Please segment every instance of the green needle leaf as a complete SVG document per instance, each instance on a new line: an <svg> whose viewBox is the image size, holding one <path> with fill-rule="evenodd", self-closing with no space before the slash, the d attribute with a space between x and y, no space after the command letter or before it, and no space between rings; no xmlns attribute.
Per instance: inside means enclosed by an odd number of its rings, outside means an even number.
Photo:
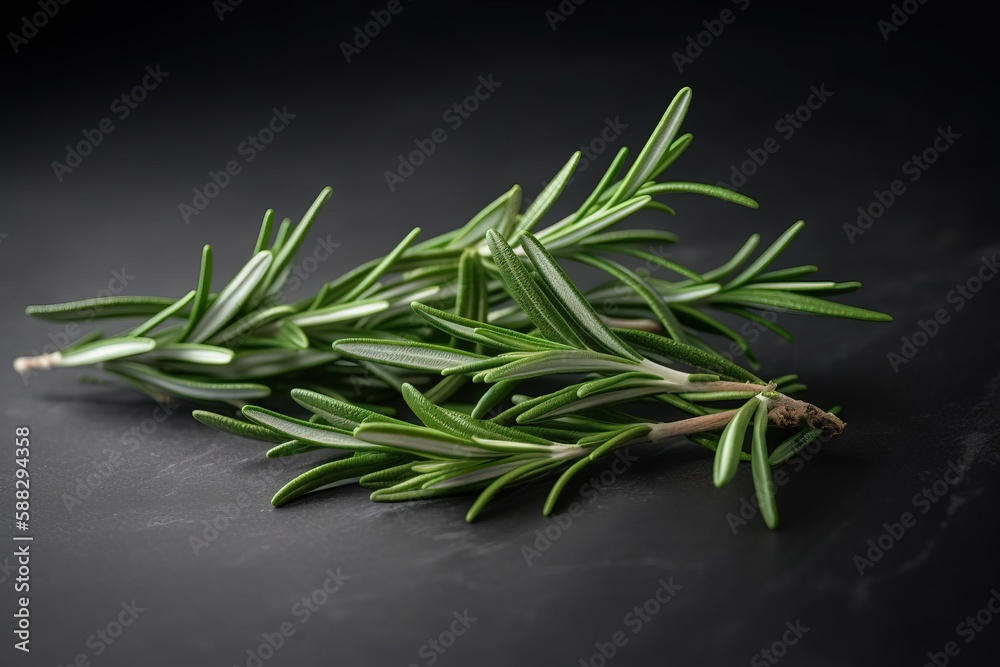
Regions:
<svg viewBox="0 0 1000 667"><path fill-rule="evenodd" d="M290 267L292 260L313 222L325 203L332 194L332 188L326 186L316 198L292 233L278 247L279 240L276 241L273 260L266 269L266 275L259 282L262 292L266 291L272 293L281 287L279 277L285 269ZM255 257L260 256L259 252Z"/></svg>
<svg viewBox="0 0 1000 667"><path fill-rule="evenodd" d="M734 191L715 185L685 182L670 182L666 183L660 183L644 186L638 190L638 195L685 193L690 193L708 196L744 206L753 209L757 209L759 204L751 198Z"/></svg>
<svg viewBox="0 0 1000 667"><path fill-rule="evenodd" d="M275 333L276 342L287 343L288 346L297 349L307 349L309 346L309 338L305 333L298 325L291 321L286 320L282 322Z"/></svg>
<svg viewBox="0 0 1000 667"><path fill-rule="evenodd" d="M250 420L283 436L282 440L294 439L304 441L315 445L358 452L373 451L384 451L385 448L359 439L339 428L293 418L256 406L244 406L243 413Z"/></svg>
<svg viewBox="0 0 1000 667"><path fill-rule="evenodd" d="M268 244L270 239L275 213L272 209L268 209L265 213L258 235L251 257L268 248Z"/></svg>
<svg viewBox="0 0 1000 667"><path fill-rule="evenodd" d="M538 236L551 248L564 248L572 245L586 238L590 235L607 228L647 206L652 200L648 197L642 196L627 201L613 207L600 210L575 223L570 227L564 228L555 233L551 232L552 228L542 230Z"/></svg>
<svg viewBox="0 0 1000 667"><path fill-rule="evenodd" d="M412 455L431 459L460 460L478 458L488 458L497 456L494 452L478 446L470 440L441 432L431 428L407 425L379 423L364 423L354 431L356 437L377 446L400 451Z"/></svg>
<svg viewBox="0 0 1000 667"><path fill-rule="evenodd" d="M307 493L352 482L363 476L399 462L402 458L380 454L361 454L321 465L293 479L280 489L272 499L272 506L279 507Z"/></svg>
<svg viewBox="0 0 1000 667"><path fill-rule="evenodd" d="M193 380L170 375L153 369L143 364L125 361L116 361L107 365L106 370L116 373L124 377L157 389L168 395L176 395L195 400L222 401L241 401L269 396L270 390L265 385L242 382L221 382Z"/></svg>
<svg viewBox="0 0 1000 667"><path fill-rule="evenodd" d="M525 232L530 232L542 217L546 214L567 184L581 157L581 153L577 151L551 181L546 185L542 191L530 205L518 222L510 239L510 243L516 243Z"/></svg>
<svg viewBox="0 0 1000 667"><path fill-rule="evenodd" d="M412 479L415 475L412 468L415 465L413 461L409 461L400 465L385 468L363 475L358 481L362 487L377 489L389 488L399 483Z"/></svg>
<svg viewBox="0 0 1000 667"><path fill-rule="evenodd" d="M769 529L776 529L778 525L778 515L775 497L775 488L771 478L766 441L766 433L768 425L768 407L766 401L759 401L754 417L751 456L752 473L756 496L762 517Z"/></svg>
<svg viewBox="0 0 1000 667"><path fill-rule="evenodd" d="M693 140L693 134L687 133L674 140L667 152L664 154L653 173L650 175L649 180L653 180L668 168L682 155Z"/></svg>
<svg viewBox="0 0 1000 667"><path fill-rule="evenodd" d="M757 360L746 340L735 331L704 312L681 304L675 304L674 308L679 318L690 327L700 331L716 334L735 342L752 366L756 368L758 364Z"/></svg>
<svg viewBox="0 0 1000 667"><path fill-rule="evenodd" d="M703 276L675 262L655 254L632 248L623 248L616 251L618 252L641 259L650 264L665 268L686 278L695 282L700 283L704 282Z"/></svg>
<svg viewBox="0 0 1000 667"><path fill-rule="evenodd" d="M552 468L564 464L558 460L542 459L527 463L499 477L483 490L466 514L466 521L470 523L474 521L486 504L506 486L520 480L546 472Z"/></svg>
<svg viewBox="0 0 1000 667"><path fill-rule="evenodd" d="M279 305L255 310L225 327L208 339L208 343L214 345L228 344L233 347L240 346L242 342L249 339L260 329L269 324L297 312L291 306Z"/></svg>
<svg viewBox="0 0 1000 667"><path fill-rule="evenodd" d="M634 244L639 245L648 245L668 243L672 244L677 241L677 236L667 231L639 229L640 230L621 230L605 232L593 235L581 241L579 245L588 246L617 246Z"/></svg>
<svg viewBox="0 0 1000 667"><path fill-rule="evenodd" d="M393 250L380 261L378 265L373 269L352 289L343 297L338 300L342 302L348 302L352 301L361 295L383 275L397 260L413 242L422 230L418 227L412 230Z"/></svg>
<svg viewBox="0 0 1000 667"><path fill-rule="evenodd" d="M666 331L674 339L684 343L687 338L675 316L660 294L653 289L635 273L618 263L595 256L574 254L573 259L604 271L614 278L630 288L645 301Z"/></svg>
<svg viewBox="0 0 1000 667"><path fill-rule="evenodd" d="M488 243L494 261L500 270L502 278L512 296L539 330L544 337L579 348L585 347L583 342L541 289L527 271L520 260L501 235L491 229L487 234Z"/></svg>
<svg viewBox="0 0 1000 667"><path fill-rule="evenodd" d="M505 330L495 327L484 325L474 330L476 334L485 339L484 345L504 350L530 352L546 350L570 350L575 349L568 346L511 330Z"/></svg>
<svg viewBox="0 0 1000 667"><path fill-rule="evenodd" d="M605 206L609 208L632 197L636 192L655 172L664 155L670 147L683 121L691 102L692 93L690 88L685 87L680 90L670 104L647 142L612 197Z"/></svg>
<svg viewBox="0 0 1000 667"><path fill-rule="evenodd" d="M354 338L336 341L333 345L334 350L351 358L377 362L388 365L416 370L440 372L452 367L475 361L487 359L485 356L458 350L442 345L405 341Z"/></svg>
<svg viewBox="0 0 1000 667"><path fill-rule="evenodd" d="M740 267L749 257L752 254L760 240L759 234L752 234L736 254L727 262L718 268L704 273L703 278L707 281L718 281L731 273Z"/></svg>
<svg viewBox="0 0 1000 667"><path fill-rule="evenodd" d="M384 311L391 305L389 301L377 299L366 299L336 304L317 310L308 311L292 317L290 321L299 326L306 328L324 326L341 322L356 320L366 316Z"/></svg>
<svg viewBox="0 0 1000 667"><path fill-rule="evenodd" d="M527 350L560 348L571 349L561 344L549 342L545 339L520 333L511 339L513 345L501 344L499 341L485 335L490 332L498 332L505 335L512 332L505 329L443 311L418 302L413 302L410 307L422 318L438 329L452 336L471 342L501 349L505 351L514 350Z"/></svg>
<svg viewBox="0 0 1000 667"><path fill-rule="evenodd" d="M766 282L776 282L793 279L818 272L818 267L814 265L805 265L803 266L793 267L771 271L757 275L755 279L755 284Z"/></svg>
<svg viewBox="0 0 1000 667"><path fill-rule="evenodd" d="M175 303L176 299L165 297L120 296L109 296L48 305L31 305L24 310L27 315L50 321L62 321L91 320L101 318L136 317L154 316Z"/></svg>
<svg viewBox="0 0 1000 667"><path fill-rule="evenodd" d="M271 264L273 258L270 251L262 251L253 257L222 291L199 319L190 334L186 337L189 342L196 343L204 341L224 326L240 309L263 279Z"/></svg>
<svg viewBox="0 0 1000 667"><path fill-rule="evenodd" d="M404 424L407 423L378 413L316 392L303 389L292 389L291 396L298 404L327 421L334 426L351 432L363 422L380 422Z"/></svg>
<svg viewBox="0 0 1000 667"><path fill-rule="evenodd" d="M447 489L480 488L483 483L501 476L506 473L524 465L525 459L518 457L513 460L501 460L495 463L475 467L427 484L424 488L431 489ZM535 456L533 460L548 460L543 456Z"/></svg>
<svg viewBox="0 0 1000 667"><path fill-rule="evenodd" d="M288 239L292 229L292 220L289 218L284 218L279 225L275 235L275 238L271 248L272 253L277 253L284 245Z"/></svg>
<svg viewBox="0 0 1000 667"><path fill-rule="evenodd" d="M455 311L457 315L467 318L485 319L487 305L487 290L481 258L475 250L463 253L458 269Z"/></svg>
<svg viewBox="0 0 1000 667"><path fill-rule="evenodd" d="M501 229L512 224L520 208L522 194L520 187L515 185L507 192L495 200L469 221L452 239L448 244L447 248L467 247L480 241L490 229Z"/></svg>
<svg viewBox="0 0 1000 667"><path fill-rule="evenodd" d="M213 270L213 262L212 249L210 245L204 245L203 250L199 278L195 296L186 326L178 337L178 341L183 341L187 339L195 328L206 309L210 293Z"/></svg>
<svg viewBox="0 0 1000 667"><path fill-rule="evenodd" d="M748 282L758 275L774 261L784 250L805 225L804 221L798 221L787 230L747 268L726 285L727 289L736 288Z"/></svg>
<svg viewBox="0 0 1000 667"><path fill-rule="evenodd" d="M156 360L162 360L177 361L198 364L221 365L230 363L235 355L234 351L227 348L211 345L184 343L173 343L158 347L154 353Z"/></svg>
<svg viewBox="0 0 1000 667"><path fill-rule="evenodd" d="M143 336L180 311L193 299L196 293L195 291L191 291L186 295L179 299L173 304L164 309L142 324L134 328L129 332L128 336Z"/></svg>
<svg viewBox="0 0 1000 667"><path fill-rule="evenodd" d="M757 407L758 399L754 397L740 408L727 424L722 433L719 446L716 452L713 471L713 481L716 487L720 488L731 481L736 472L743 446L743 442L750 419Z"/></svg>
<svg viewBox="0 0 1000 667"><path fill-rule="evenodd" d="M636 369L637 363L620 357L584 350L556 350L538 352L522 357L489 371L484 378L489 383L503 380L520 379L563 373L578 373L599 372L603 373L624 372Z"/></svg>
<svg viewBox="0 0 1000 667"><path fill-rule="evenodd" d="M602 393L614 389L629 387L641 386L660 379L658 375L646 372L634 371L619 374L579 384L576 394L578 398L584 398L590 395Z"/></svg>
<svg viewBox="0 0 1000 667"><path fill-rule="evenodd" d="M575 286L547 250L529 233L525 233L522 242L522 247L545 283L562 303L566 306L565 310L571 314L576 325L588 335L604 351L636 361L641 361L641 357L607 327L586 298Z"/></svg>
<svg viewBox="0 0 1000 667"><path fill-rule="evenodd" d="M412 385L406 383L401 387L404 399L413 412L426 426L463 438L481 438L542 445L553 445L551 441L529 435L520 430L473 418L435 405L428 400Z"/></svg>
<svg viewBox="0 0 1000 667"><path fill-rule="evenodd" d="M788 312L799 312L827 316L879 322L892 321L891 316L882 313L806 295L763 289L757 289L744 287L730 292L722 292L710 298L713 302L724 303L733 303L750 307Z"/></svg>
<svg viewBox="0 0 1000 667"><path fill-rule="evenodd" d="M585 467L618 447L645 436L652 429L647 425L639 425L622 430L597 447L584 458L576 462L561 475L550 491L543 507L543 516L550 516L560 495L572 477Z"/></svg>
<svg viewBox="0 0 1000 667"><path fill-rule="evenodd" d="M491 385L482 395L472 411L472 417L479 419L484 419L489 412L512 394L521 382L517 380L506 380L497 382Z"/></svg>
<svg viewBox="0 0 1000 667"><path fill-rule="evenodd" d="M307 442L296 440L290 440L273 447L266 452L266 458L279 458L296 455L303 453L325 449L327 448Z"/></svg>
<svg viewBox="0 0 1000 667"><path fill-rule="evenodd" d="M137 355L149 352L156 348L156 341L150 338L138 337L120 337L100 340L77 347L61 355L57 365L61 367L71 367L95 364Z"/></svg>
<svg viewBox="0 0 1000 667"><path fill-rule="evenodd" d="M614 389L600 393L592 393L583 398L577 397L578 385L567 387L566 391L554 392L550 395L539 397L540 401L536 403L529 402L516 406L516 424L528 424L550 419L559 416L646 397L656 395L665 391L662 386L644 383L639 386L629 386L625 382L625 389Z"/></svg>
<svg viewBox="0 0 1000 667"><path fill-rule="evenodd" d="M578 210L572 215L547 228L547 232L569 225L591 213L600 201L606 201L613 194L610 187L620 172L628 155L628 147L622 147L619 151L595 188Z"/></svg>
<svg viewBox="0 0 1000 667"><path fill-rule="evenodd" d="M724 306L719 309L746 319L762 327L771 331L781 337L790 342L793 340L792 335L787 331L773 322L749 310L735 306Z"/></svg>
<svg viewBox="0 0 1000 667"><path fill-rule="evenodd" d="M267 428L227 416L204 410L194 410L191 415L198 421L208 426L240 436L276 443L284 442L285 438Z"/></svg>

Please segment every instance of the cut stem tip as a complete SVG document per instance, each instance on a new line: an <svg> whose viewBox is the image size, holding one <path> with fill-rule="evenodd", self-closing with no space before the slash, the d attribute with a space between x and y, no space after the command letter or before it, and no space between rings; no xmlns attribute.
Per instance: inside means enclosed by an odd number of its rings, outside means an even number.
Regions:
<svg viewBox="0 0 1000 667"><path fill-rule="evenodd" d="M32 371L41 370L48 370L58 366L62 356L59 352L53 352L51 353L34 356L16 358L13 363L13 367L16 372L22 375Z"/></svg>

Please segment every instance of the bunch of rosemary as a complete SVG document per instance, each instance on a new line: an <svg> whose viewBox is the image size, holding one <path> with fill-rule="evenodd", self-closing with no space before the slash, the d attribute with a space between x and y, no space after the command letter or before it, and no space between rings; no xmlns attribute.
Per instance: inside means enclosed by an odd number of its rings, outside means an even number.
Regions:
<svg viewBox="0 0 1000 667"><path fill-rule="evenodd" d="M575 154L526 208L516 185L459 228L417 244L417 228L388 253L323 284L314 296L286 303L281 292L297 252L332 190L325 188L297 225L266 212L249 261L219 292L213 292L212 250L204 247L197 287L180 298L118 296L27 308L30 315L55 320L145 318L109 337L98 331L57 352L15 360L18 372L97 365L161 401L176 398L240 406L248 421L200 410L194 417L214 427L276 444L266 455L276 457L316 450L336 450L339 456L293 479L273 497L277 506L311 491L354 481L373 489L372 500L395 501L480 491L466 518L471 521L504 486L561 471L543 508L548 515L571 477L590 463L621 447L684 436L715 452L714 482L721 487L734 477L740 460L749 460L764 520L772 528L778 524L769 468L783 463L824 432L840 433L844 425L834 414L789 396L806 388L792 374L767 382L716 352L712 340L738 344L753 369L759 367L746 340L715 315L745 318L790 340L790 334L754 311L781 311L886 322L887 315L830 301L823 297L858 289L859 283L804 280L816 266L768 269L804 225L799 221L755 257L760 237L755 234L723 265L701 273L649 250L676 238L656 229L613 230L616 224L645 208L675 214L655 196L698 193L753 208L758 204L744 195L711 185L658 180L691 144L691 134L677 135L692 98L689 88L678 92L642 150L623 174L628 151L621 149L592 192L571 214L534 232L573 175L581 154ZM246 404L285 388L312 416L302 419ZM582 293L562 270L556 258L588 265L607 275L608 282ZM421 424L397 420L389 409L359 403L399 392ZM646 418L623 405L680 411L682 417L669 421ZM799 429L770 453L765 439L769 427ZM673 279L640 274L622 261L637 260L665 269ZM448 403L468 381L485 387L471 403ZM602 316L594 304L616 304L616 318ZM743 452L747 431L751 432L750 454ZM520 393L525 382L535 386L530 394Z"/></svg>
<svg viewBox="0 0 1000 667"><path fill-rule="evenodd" d="M537 333L529 334L413 302L412 309L420 318L456 342L448 344L374 338L347 338L333 344L338 352L356 360L449 377L469 377L488 386L474 405L438 406L410 384L401 384L404 400L423 425L414 425L307 389L292 390L293 399L313 414L309 422L251 405L242 409L249 422L210 412L196 411L195 418L217 428L278 444L266 456L285 456L325 448L350 451L297 477L277 492L272 501L276 507L309 492L354 481L373 490L371 500L388 502L480 492L465 518L471 522L503 487L562 470L542 509L547 516L570 479L584 467L621 447L685 436L715 451L714 482L719 488L734 478L740 459L749 458L762 516L771 529L779 522L769 468L783 463L825 431L839 434L845 425L834 415L786 395L802 388L791 375L768 383L724 358L670 338L634 330L609 328L536 237L525 231L520 236L525 263L497 230L486 233L495 271ZM460 291L481 308L488 298L480 263L467 254L460 267ZM585 378L539 396L514 395L511 406L485 418L528 380L585 374ZM642 399L664 403L689 416L671 421L652 421L613 406ZM801 429L769 454L766 439L769 424ZM750 457L743 452L747 429L752 431ZM717 407L718 402L739 401L738 407ZM693 372L676 369L678 363L692 368Z"/></svg>
<svg viewBox="0 0 1000 667"><path fill-rule="evenodd" d="M223 288L213 293L212 249L205 245L197 287L179 298L116 296L27 308L28 315L59 321L130 318L147 319L107 337L99 330L54 353L16 359L13 366L22 373L59 367L99 366L159 400L174 398L240 405L292 387L304 387L344 399L393 393L402 382L427 383L427 374L388 370L378 364L346 355L332 344L349 337L447 342L450 338L411 313L410 303L418 301L522 333L536 324L506 293L498 267L488 260L486 232L493 228L507 239L517 257L525 257L524 239L541 222L571 177L581 155L576 152L532 203L522 210L521 188L514 186L457 229L417 244L416 228L384 257L367 262L323 285L314 296L289 304L282 297L282 287L293 266L294 258L331 191L326 187L296 226L287 218L275 227L274 211L266 211L249 261ZM655 229L612 230L617 223L644 209L675 213L653 197L693 192L754 208L757 204L746 196L712 185L658 180L691 144L691 134L677 135L692 98L689 88L679 91L636 159L622 175L628 151L623 147L589 196L570 214L535 233L554 256L593 266L610 279L584 295L588 304L615 302L617 318L600 318L616 327L661 331L669 338L712 354L708 334L739 345L751 364L757 364L745 339L709 311L745 318L790 339L791 335L753 310L776 310L873 320L887 319L884 315L819 298L853 290L860 284L800 280L817 269L814 265L764 272L803 225L797 222L770 247L750 262L760 238L755 233L725 265L700 273L648 250L676 240L672 234ZM434 403L446 400L463 384L462 376L448 376L424 392ZM641 275L621 263L636 259L666 269L675 279ZM476 272L484 298L472 298L462 273Z"/></svg>

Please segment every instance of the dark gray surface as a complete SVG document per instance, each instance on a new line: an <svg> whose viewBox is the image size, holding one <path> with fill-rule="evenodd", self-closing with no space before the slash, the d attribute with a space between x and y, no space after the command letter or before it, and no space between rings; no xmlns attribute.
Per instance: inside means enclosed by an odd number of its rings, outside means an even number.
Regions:
<svg viewBox="0 0 1000 667"><path fill-rule="evenodd" d="M680 75L669 56L723 6L688 4L670 9L592 2L550 31L542 5L438 9L411 4L349 65L337 47L376 5L288 12L244 2L220 24L209 3L133 14L70 4L9 63L13 106L6 109L0 260L4 271L2 348L9 358L37 349L65 328L20 316L23 306L95 295L120 270L132 275L125 293L181 295L196 281L199 248L212 242L220 276L235 270L247 254L264 208L297 218L324 184L336 191L315 232L341 245L301 289L307 290L391 246L413 224L435 234L462 222L516 181L532 196L574 148L598 135L607 116L629 124L616 145L639 146L676 89L691 84L696 99L686 127L697 137L674 176L714 183L775 131L774 123L822 83L836 93L743 188L763 204L757 212L679 195L677 220L649 219L681 234L675 257L699 268L720 260L753 230L771 239L800 216L809 223L784 262L818 262L824 276L867 283L849 302L893 313L892 325L780 317L798 338L793 346L763 336L758 346L768 374L799 372L819 405L842 404L849 431L808 462L792 466L778 496L783 528L772 534L757 517L734 532L727 520L753 492L748 470L722 492L712 488L710 455L690 445L636 450L639 461L593 501L575 484L567 495L585 507L544 553L527 564L522 548L558 523L540 516L544 484L504 495L472 526L463 522L469 498L397 506L372 504L359 488L326 492L278 511L267 503L273 490L319 457L265 462L261 446L206 430L181 410L164 419L154 404L130 393L76 384L72 370L22 381L11 371L0 378L6 432L24 423L32 428L32 654L0 646L3 665L68 665L81 653L97 665L247 665L248 654L287 621L296 632L264 665L431 664L422 647L466 611L476 620L434 664L581 664L621 629L629 639L609 664L746 664L798 620L809 629L780 662L794 665L920 664L955 640L955 665L988 665L996 658L1000 623L989 624L967 644L956 625L985 606L1000 578L996 565L998 344L995 329L1000 283L990 281L959 311L946 296L999 250L992 199L996 136L990 123L996 79L974 14L929 2L885 42L876 25L892 8L875 5L864 14L792 11L752 5ZM145 66L160 63L171 76L75 171L58 184L49 163L108 111L108 100L137 83ZM235 155L237 144L284 105L299 117L203 213L185 225L177 206ZM393 194L382 177L398 154L442 124L441 113L492 72L503 86ZM950 125L962 138L862 236L849 243L842 226L901 174L901 164ZM940 307L952 318L897 374L886 359ZM917 520L863 577L852 561L908 510ZM133 600L144 611L99 657L87 638ZM626 615L671 579L683 588L637 634ZM912 498L941 477L950 462L968 467L924 515ZM330 570L347 578L305 623L295 604L322 586ZM80 504L65 504L81 480L113 456L119 463ZM14 600L11 576L0 572L4 628L8 641ZM11 510L12 451L0 459L0 496ZM586 171L565 195L574 202L597 177ZM223 527L206 547L192 544L213 520ZM34 8L26 3L7 24Z"/></svg>

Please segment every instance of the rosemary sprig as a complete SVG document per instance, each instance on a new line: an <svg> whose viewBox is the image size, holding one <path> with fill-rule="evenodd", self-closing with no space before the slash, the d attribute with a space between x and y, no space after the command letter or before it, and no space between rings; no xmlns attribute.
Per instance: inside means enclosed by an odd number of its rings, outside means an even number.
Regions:
<svg viewBox="0 0 1000 667"><path fill-rule="evenodd" d="M403 398L421 424L406 423L313 391L295 390L291 396L314 416L306 421L250 405L242 409L248 422L201 410L194 414L200 421L220 429L281 444L267 452L272 457L325 448L353 453L320 465L288 482L271 500L276 507L313 491L356 481L370 489L372 501L391 502L479 492L465 518L472 522L500 489L559 471L542 510L549 515L572 477L588 465L622 447L686 436L715 451L713 479L718 488L733 480L739 461L749 458L766 525L774 529L779 520L769 471L820 432L840 433L845 426L837 416L786 395L796 378L791 375L768 383L722 357L678 341L648 333L628 332L658 356L691 367L688 372L643 355L621 335L624 331L609 328L539 240L528 231L519 233L523 259L495 229L486 233L494 271L537 331L529 334L414 302L413 311L443 334L475 346L395 339L361 338L339 340L333 345L338 352L355 360L449 377L464 376L490 386L476 405L447 407L435 404L408 382L401 385ZM479 418L485 400L493 407L500 402L491 392L499 386L510 396L524 381L583 373L584 379L544 395L515 397L510 407L489 419ZM692 415L671 421L650 421L613 406L642 399L658 399ZM803 428L769 460L765 432L771 425ZM752 423L750 456L742 450ZM738 401L737 408L702 405ZM469 285L477 278L464 276Z"/></svg>
<svg viewBox="0 0 1000 667"><path fill-rule="evenodd" d="M427 375L390 372L368 362L357 363L330 348L339 339L354 337L448 343L452 340L411 313L410 302L421 301L466 318L477 318L522 334L537 325L506 293L496 265L488 260L487 230L494 229L505 236L518 259L527 256L523 241L540 224L571 178L581 155L576 152L523 213L521 190L515 185L460 228L416 244L417 228L388 253L323 284L317 293L294 303L285 303L281 293L297 252L332 190L325 188L296 226L288 218L275 227L274 211L266 211L248 263L218 292L213 292L212 248L205 246L196 288L180 298L118 296L27 308L28 315L59 321L145 317L141 324L42 356L18 358L13 365L20 372L97 364L159 400L174 398L243 404L289 386L315 386L343 397L395 391L401 381L426 382ZM596 187L573 213L539 230L536 236L554 256L592 265L613 281L576 299L594 305L613 299L622 307L616 318L596 317L619 327L663 331L668 338L713 352L705 333L736 341L749 356L750 345L731 328L706 312L711 310L766 323L751 310L774 310L883 321L888 316L820 298L858 288L859 284L799 280L816 268L807 266L763 273L802 226L799 222L745 268L760 238L754 235L727 264L703 274L648 251L649 246L673 242L673 235L659 230L612 231L617 223L644 209L674 212L653 197L696 193L755 208L753 199L717 186L657 179L687 150L693 136L678 133L692 98L689 88L679 91L636 159L623 174L628 150L621 149ZM641 276L621 263L624 259L650 261L679 276L677 280ZM436 402L447 400L463 383L453 376L426 390ZM498 383L490 401L498 399L511 384ZM478 341L458 347L466 351L485 343ZM788 337L787 332L769 323L769 328ZM564 344L558 335L550 344Z"/></svg>

